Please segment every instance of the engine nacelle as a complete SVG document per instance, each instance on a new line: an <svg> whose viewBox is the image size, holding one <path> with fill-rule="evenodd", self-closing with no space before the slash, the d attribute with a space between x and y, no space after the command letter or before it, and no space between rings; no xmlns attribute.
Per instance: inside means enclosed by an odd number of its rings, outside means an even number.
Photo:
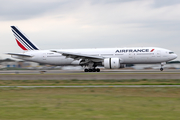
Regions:
<svg viewBox="0 0 180 120"><path fill-rule="evenodd" d="M108 58L104 59L104 67L107 69L119 69L120 67L120 59L118 58Z"/></svg>

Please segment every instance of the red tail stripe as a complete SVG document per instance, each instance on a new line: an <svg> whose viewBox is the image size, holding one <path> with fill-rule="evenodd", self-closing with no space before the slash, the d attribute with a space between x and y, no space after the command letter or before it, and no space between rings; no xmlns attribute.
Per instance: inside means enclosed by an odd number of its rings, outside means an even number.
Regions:
<svg viewBox="0 0 180 120"><path fill-rule="evenodd" d="M19 42L16 38L16 41L19 47L20 47L24 50L28 50Z"/></svg>

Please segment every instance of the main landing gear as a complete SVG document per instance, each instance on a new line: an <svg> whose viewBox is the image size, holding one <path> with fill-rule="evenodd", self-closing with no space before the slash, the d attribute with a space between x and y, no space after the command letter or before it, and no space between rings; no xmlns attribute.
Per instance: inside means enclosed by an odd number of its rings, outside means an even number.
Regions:
<svg viewBox="0 0 180 120"><path fill-rule="evenodd" d="M101 65L100 63L90 62L89 62L83 66L84 68L84 72L100 72L100 69L98 68L96 68L98 64Z"/></svg>
<svg viewBox="0 0 180 120"><path fill-rule="evenodd" d="M95 69L96 68L90 69L86 69L88 68L84 69L84 72L100 72L100 69L99 68Z"/></svg>

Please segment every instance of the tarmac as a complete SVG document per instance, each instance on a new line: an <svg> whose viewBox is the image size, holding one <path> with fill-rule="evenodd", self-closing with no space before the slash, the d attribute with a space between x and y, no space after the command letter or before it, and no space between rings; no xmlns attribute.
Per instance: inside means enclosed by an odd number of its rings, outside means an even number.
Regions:
<svg viewBox="0 0 180 120"><path fill-rule="evenodd" d="M180 69L169 69L162 71L150 69L151 70L125 70L122 69L118 70L101 70L101 72L94 72L86 73L82 71L84 70L1 70L0 73L0 80L75 80L73 79L82 80L116 80L135 79L180 79Z"/></svg>

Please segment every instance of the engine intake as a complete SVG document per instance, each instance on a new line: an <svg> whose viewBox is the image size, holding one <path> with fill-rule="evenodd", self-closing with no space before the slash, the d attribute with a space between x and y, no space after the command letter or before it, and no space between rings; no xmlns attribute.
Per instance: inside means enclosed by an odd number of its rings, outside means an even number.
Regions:
<svg viewBox="0 0 180 120"><path fill-rule="evenodd" d="M107 58L105 59L104 60L104 67L107 69L119 69L121 67L120 64L120 59L118 58Z"/></svg>

